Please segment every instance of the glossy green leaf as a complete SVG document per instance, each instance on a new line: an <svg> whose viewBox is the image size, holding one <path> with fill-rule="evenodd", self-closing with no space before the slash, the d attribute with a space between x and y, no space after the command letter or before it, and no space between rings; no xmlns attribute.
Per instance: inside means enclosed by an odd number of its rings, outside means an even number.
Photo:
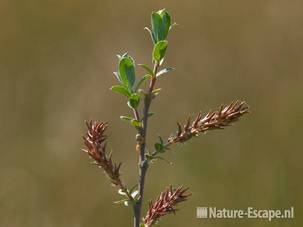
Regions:
<svg viewBox="0 0 303 227"><path fill-rule="evenodd" d="M152 29L151 29L156 42L159 42L157 41L161 40L161 38L163 35L163 30L162 19L159 13L157 12L153 12L151 16L151 21Z"/></svg>
<svg viewBox="0 0 303 227"><path fill-rule="evenodd" d="M119 77L122 83L127 86L130 88L131 90L135 82L135 66L134 61L129 55L125 54L120 58L119 65Z"/></svg>
<svg viewBox="0 0 303 227"><path fill-rule="evenodd" d="M140 95L136 93L133 93L130 97L128 101L128 106L131 108L137 108L140 102Z"/></svg>
<svg viewBox="0 0 303 227"><path fill-rule="evenodd" d="M130 97L131 95L131 94L128 89L129 88L127 88L123 85L115 85L113 86L109 89L116 93L124 95L127 97Z"/></svg>
<svg viewBox="0 0 303 227"><path fill-rule="evenodd" d="M163 33L161 38L163 38L160 40L163 40L167 38L169 30L170 30L171 24L171 18L168 12L164 9L157 12L160 14L162 21L162 28L163 26L162 31Z"/></svg>
<svg viewBox="0 0 303 227"><path fill-rule="evenodd" d="M168 68L165 68L159 71L156 76L158 77L171 71L175 69L171 67L166 67Z"/></svg>
<svg viewBox="0 0 303 227"><path fill-rule="evenodd" d="M151 32L151 36L155 44L156 43L166 39L168 35L168 33L171 27L171 18L168 12L164 9L151 13L151 26L152 24Z"/></svg>
<svg viewBox="0 0 303 227"><path fill-rule="evenodd" d="M168 41L166 40L162 40L164 41L160 41L154 46L153 53L153 60L158 62L164 58L166 50L168 45Z"/></svg>

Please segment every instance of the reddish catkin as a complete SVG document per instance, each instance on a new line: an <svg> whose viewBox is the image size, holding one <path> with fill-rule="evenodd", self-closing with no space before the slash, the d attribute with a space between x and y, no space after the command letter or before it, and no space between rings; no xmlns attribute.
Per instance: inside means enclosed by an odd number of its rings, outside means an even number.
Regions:
<svg viewBox="0 0 303 227"><path fill-rule="evenodd" d="M169 214L174 213L178 210L175 207L177 204L187 200L187 199L191 194L192 193L188 193L188 188L184 188L183 186L177 187L179 188L173 189L171 185L163 192L161 194L156 201L152 202L153 201L150 201L149 206L149 208L146 215L143 219L143 223L144 223L146 227L149 227L156 223L162 217Z"/></svg>
<svg viewBox="0 0 303 227"><path fill-rule="evenodd" d="M120 168L122 163L117 163L119 164L114 163L112 159L112 155L106 151L106 142L107 136L105 135L105 131L108 127L108 123L104 122L99 123L90 121L86 123L88 131L83 137L86 148L88 148L83 150L93 159L95 164L102 168L111 181L112 184L121 188L122 184L120 177Z"/></svg>
<svg viewBox="0 0 303 227"><path fill-rule="evenodd" d="M176 134L168 138L168 145L171 144L178 143L178 142L182 143L203 132L216 129L222 129L227 126L229 126L234 122L238 120L245 114L249 112L249 106L244 102L239 101L235 101L230 104L226 106L222 106L219 110L214 111L210 111L206 116L202 117L201 111L196 117L195 120L191 122L190 118L188 118L187 123L183 127L177 122L178 129Z"/></svg>

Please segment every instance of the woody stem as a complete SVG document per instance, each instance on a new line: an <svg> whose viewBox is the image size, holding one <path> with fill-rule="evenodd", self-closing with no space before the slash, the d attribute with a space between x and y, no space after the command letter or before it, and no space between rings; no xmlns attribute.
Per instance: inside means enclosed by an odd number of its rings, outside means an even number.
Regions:
<svg viewBox="0 0 303 227"><path fill-rule="evenodd" d="M139 195L139 199L134 206L134 227L138 227L140 226L141 216L142 205L144 192L145 178L148 167L148 162L145 157L146 139L147 134L148 118L149 109L151 104L152 98L152 92L154 88L157 79L156 76L159 66L159 62L155 62L154 65L153 70L153 74L154 74L150 82L148 92L145 97L144 102L143 117L143 121L142 130L138 130L138 132L142 139L140 146L139 165L139 176L138 185Z"/></svg>

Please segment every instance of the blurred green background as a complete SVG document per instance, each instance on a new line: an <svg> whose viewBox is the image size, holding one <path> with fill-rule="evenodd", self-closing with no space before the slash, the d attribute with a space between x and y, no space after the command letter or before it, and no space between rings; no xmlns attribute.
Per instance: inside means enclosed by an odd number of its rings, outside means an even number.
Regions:
<svg viewBox="0 0 303 227"><path fill-rule="evenodd" d="M19 1L15 0L0 0L0 79L0 128L0 227L87 227L132 226L131 210L111 203L119 198L100 170L89 164L89 158L79 150L83 147L81 136L85 132L84 119L106 120L112 124L109 130L109 148L113 150L115 160L123 162L123 177L128 184L134 184L137 178L137 155L134 149L135 130L119 120L121 114L126 115L129 110L121 97L109 91L109 87L117 82L111 73L116 69L117 61L116 54L128 51L138 63L150 63L152 45L149 36L142 28L150 25L150 12L156 9L167 8L179 25L170 33L167 65L175 67L175 71L162 78L157 85L163 89L158 99L153 103L152 110L158 113L151 119L149 143L150 147L159 133L165 138L177 129L175 123L200 110L204 112L235 99L247 100L252 112L234 126L222 131L211 132L183 145L176 146L165 157L175 163L172 167L160 161L150 169L147 178L146 200L154 198L168 185L188 185L193 194L189 201L181 205L177 215L164 218L159 226L219 227L224 226L302 226L303 195L302 170L303 153L299 141L302 137L303 109L302 105L303 73L303 2L298 0L290 1L259 0L253 1L234 0L230 1L214 0L170 1L38 0ZM212 206L236 209L251 206L261 209L280 209L295 206L295 220L196 220L196 206Z"/></svg>

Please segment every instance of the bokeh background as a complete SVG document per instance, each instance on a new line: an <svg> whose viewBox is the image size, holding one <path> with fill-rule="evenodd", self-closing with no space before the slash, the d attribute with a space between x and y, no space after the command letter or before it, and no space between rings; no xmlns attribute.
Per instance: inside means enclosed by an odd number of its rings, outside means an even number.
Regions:
<svg viewBox="0 0 303 227"><path fill-rule="evenodd" d="M100 170L89 164L88 158L80 150L83 146L81 136L85 132L84 119L106 120L111 123L109 145L114 152L115 161L123 161L123 177L129 185L136 183L137 155L134 150L134 140L135 130L119 120L119 116L129 112L124 99L109 91L109 87L117 82L111 73L116 69L117 61L116 54L128 51L138 63L150 63L152 45L149 36L142 28L150 25L150 11L166 7L179 25L170 34L166 65L176 67L175 71L162 78L157 86L164 88L151 109L158 113L151 119L149 147L160 133L165 138L177 129L175 123L200 110L204 112L235 99L247 100L252 113L232 127L222 131L211 132L180 146L176 146L165 157L175 163L172 167L161 161L151 168L147 176L146 199L155 198L168 184L189 186L193 194L189 201L181 205L177 215L164 218L158 226L194 227L253 226L302 226L303 197L302 192L302 137L303 109L302 105L303 73L303 1L263 0L248 1L238 0L227 1L209 0L172 1L48 0L0 0L0 7L0 109L0 227L87 227L132 226L131 210L112 203L120 198ZM196 220L196 206L212 206L235 209L253 206L259 209L280 209L295 206L295 220Z"/></svg>

